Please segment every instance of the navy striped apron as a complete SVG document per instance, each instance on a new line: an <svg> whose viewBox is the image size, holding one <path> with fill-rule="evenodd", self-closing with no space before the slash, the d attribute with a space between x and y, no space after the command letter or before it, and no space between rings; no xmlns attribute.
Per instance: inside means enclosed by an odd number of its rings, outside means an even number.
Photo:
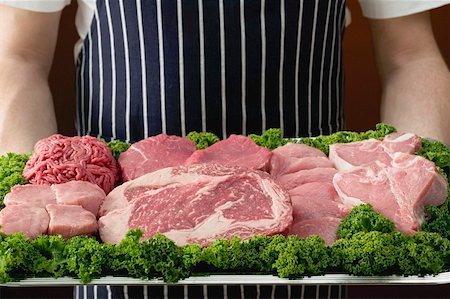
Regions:
<svg viewBox="0 0 450 299"><path fill-rule="evenodd" d="M331 133L343 128L343 89L342 42L345 25L345 0L98 0L92 25L77 60L77 134L98 136L107 140L117 139L132 142L163 132L183 136L192 131L210 131L223 138L233 133L248 134L259 134L270 128L281 128L287 137L312 136ZM328 297L327 287L317 287L313 294ZM76 292L82 299L86 292L93 295L93 289L78 288ZM139 293L145 297L146 293L140 288Z"/></svg>

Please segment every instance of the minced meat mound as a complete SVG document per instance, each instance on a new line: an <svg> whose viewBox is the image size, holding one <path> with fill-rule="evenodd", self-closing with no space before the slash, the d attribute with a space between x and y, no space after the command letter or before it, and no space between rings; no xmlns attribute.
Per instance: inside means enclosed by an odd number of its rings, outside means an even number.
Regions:
<svg viewBox="0 0 450 299"><path fill-rule="evenodd" d="M97 185L104 190L106 194L113 189L118 179L118 168L111 151L105 143L94 137L88 136L78 137L68 137L58 134L56 134L37 142L34 148L34 152L24 168L23 175L31 184L57 184L75 180L88 181Z"/></svg>

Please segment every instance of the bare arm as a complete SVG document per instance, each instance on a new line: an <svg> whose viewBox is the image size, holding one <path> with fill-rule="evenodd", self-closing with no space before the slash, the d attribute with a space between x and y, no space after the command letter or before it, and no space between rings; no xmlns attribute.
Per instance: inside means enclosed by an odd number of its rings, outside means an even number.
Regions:
<svg viewBox="0 0 450 299"><path fill-rule="evenodd" d="M0 5L0 155L10 152L26 153L31 151L35 142L41 138L48 136L56 132L57 128L52 98L48 84L48 76L52 62L57 36L60 16L60 12L52 13L40 13L22 10Z"/></svg>
<svg viewBox="0 0 450 299"><path fill-rule="evenodd" d="M372 29L376 55L383 86L381 114L382 121L396 126L398 130L415 132L420 135L437 139L450 145L450 73L440 53L433 34L429 13L425 12L404 17L384 20L369 20Z"/></svg>

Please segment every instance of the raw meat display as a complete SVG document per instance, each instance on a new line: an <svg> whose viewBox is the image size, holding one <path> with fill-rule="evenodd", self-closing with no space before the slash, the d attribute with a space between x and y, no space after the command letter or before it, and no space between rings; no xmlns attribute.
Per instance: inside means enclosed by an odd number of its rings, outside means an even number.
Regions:
<svg viewBox="0 0 450 299"><path fill-rule="evenodd" d="M424 207L428 205L440 205L444 203L447 197L448 186L447 182L435 167L434 163L422 157L403 153L394 153L392 157L391 165L387 166L377 161L337 173L333 180L336 189L344 204L350 207L363 203L370 203L374 209L393 221L400 232L411 234L418 230L424 217Z"/></svg>
<svg viewBox="0 0 450 299"><path fill-rule="evenodd" d="M216 164L199 164L195 165L166 168L143 176L133 181L129 181L111 192L105 201L107 208L102 207L102 213L107 213L99 221L99 231L103 242L118 243L129 229L139 228L143 230L145 239L160 232L175 241L177 245L196 243L207 246L217 239L238 236L245 239L258 234L273 235L286 231L292 223L292 208L288 194L266 173L241 167L233 167Z"/></svg>
<svg viewBox="0 0 450 299"><path fill-rule="evenodd" d="M121 154L118 161L122 171L122 177L123 181L131 180L139 177L143 175L166 167L182 165L188 157L189 158L196 149L195 144L189 139L176 136L171 136L164 134L159 134L159 135L142 140L133 144L128 150Z"/></svg>
<svg viewBox="0 0 450 299"><path fill-rule="evenodd" d="M77 180L88 181L97 185L107 193L113 189L118 180L118 168L115 160L106 144L97 138L89 136L77 137L66 137L62 135L56 134L37 142L34 148L34 152L27 163L22 175L32 184L47 184L47 185L64 183L73 180Z"/></svg>
<svg viewBox="0 0 450 299"><path fill-rule="evenodd" d="M271 156L272 156L272 152L266 148L256 145L253 140L247 137L239 135L232 135L228 138L218 142L203 150L197 150L186 160L185 165L191 165L203 163L211 163L222 164L228 166L239 166L257 170L268 170Z"/></svg>

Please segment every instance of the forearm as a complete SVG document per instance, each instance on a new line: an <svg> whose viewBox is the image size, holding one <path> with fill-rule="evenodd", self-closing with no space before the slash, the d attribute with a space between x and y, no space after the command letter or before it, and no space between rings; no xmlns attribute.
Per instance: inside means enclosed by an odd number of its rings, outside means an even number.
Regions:
<svg viewBox="0 0 450 299"><path fill-rule="evenodd" d="M450 74L442 59L439 57L425 57L416 61L412 61L406 65L387 74L384 80L381 113L381 121L392 124L400 131L409 131L450 144Z"/></svg>
<svg viewBox="0 0 450 299"><path fill-rule="evenodd" d="M400 131L410 131L428 137L440 140L450 145L450 121L448 116L450 112L450 74L435 41L430 20L429 14L425 12L404 17L384 20L370 20L378 65L383 87L383 91L381 113L382 121L392 124Z"/></svg>
<svg viewBox="0 0 450 299"><path fill-rule="evenodd" d="M51 135L57 131L56 121L51 94L47 81L47 72L39 67L29 63L23 63L16 60L3 57L0 60L0 156L9 152L27 153L31 151L36 141L44 137Z"/></svg>

